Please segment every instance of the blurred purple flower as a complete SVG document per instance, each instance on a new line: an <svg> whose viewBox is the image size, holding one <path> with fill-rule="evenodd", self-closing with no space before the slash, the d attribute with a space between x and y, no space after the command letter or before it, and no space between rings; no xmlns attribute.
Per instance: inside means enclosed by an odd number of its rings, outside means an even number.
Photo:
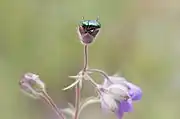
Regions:
<svg viewBox="0 0 180 119"><path fill-rule="evenodd" d="M113 112L117 115L118 119L122 119L124 112L131 112L133 109L132 101L137 101L141 99L142 95L142 91L140 87L136 86L136 85L129 82L124 78L122 77L109 76L109 78L110 80L105 79L105 80L101 88L100 87L101 93L101 108L106 111L107 110L109 110Z"/></svg>

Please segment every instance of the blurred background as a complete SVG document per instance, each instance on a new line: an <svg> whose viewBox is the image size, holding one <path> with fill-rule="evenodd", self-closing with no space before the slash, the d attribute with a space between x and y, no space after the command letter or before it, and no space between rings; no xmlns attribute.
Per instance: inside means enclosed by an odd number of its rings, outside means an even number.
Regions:
<svg viewBox="0 0 180 119"><path fill-rule="evenodd" d="M180 1L178 0L96 0L5 0L0 0L0 92L1 96L0 101L0 119L57 119L57 117L49 107L41 101L32 99L23 94L19 89L18 82L24 73L31 72L39 74L41 79L46 83L48 92L60 108L67 108L67 102L74 104L74 89L64 91L60 90L74 81L68 78L69 75L76 75L81 69L83 65L83 47L80 43L76 32L76 28L83 15L87 19L95 19L99 15L102 28L94 44L89 47L89 67L96 68L103 70L111 75L117 72L142 88L143 92L143 97L141 101L134 104L134 112L124 115L124 119L180 119L180 113L180 62ZM98 104L87 106L81 115L81 119L116 119L112 114L106 115L102 114ZM83 98L93 95L95 91L87 84L83 89ZM95 80L101 82L100 77Z"/></svg>

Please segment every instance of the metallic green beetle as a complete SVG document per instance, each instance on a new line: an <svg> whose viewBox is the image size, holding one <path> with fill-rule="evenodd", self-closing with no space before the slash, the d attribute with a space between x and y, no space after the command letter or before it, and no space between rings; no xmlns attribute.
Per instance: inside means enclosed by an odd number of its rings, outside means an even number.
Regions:
<svg viewBox="0 0 180 119"><path fill-rule="evenodd" d="M86 45L87 45L93 42L95 38L99 32L99 31L101 27L101 23L100 23L98 18L95 20L84 20L84 17L83 19L80 23L78 27L78 33L82 43Z"/></svg>

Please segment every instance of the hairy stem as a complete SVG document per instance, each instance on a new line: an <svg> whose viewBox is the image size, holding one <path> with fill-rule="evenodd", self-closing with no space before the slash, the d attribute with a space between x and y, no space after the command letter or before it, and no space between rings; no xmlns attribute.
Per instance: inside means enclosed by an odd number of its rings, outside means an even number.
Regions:
<svg viewBox="0 0 180 119"><path fill-rule="evenodd" d="M52 99L47 93L46 91L41 92L43 93L42 98L43 102L44 101L49 105L50 105L57 115L58 115L59 119L65 119L65 118L62 112L61 113L61 109L60 111L59 109Z"/></svg>
<svg viewBox="0 0 180 119"><path fill-rule="evenodd" d="M90 98L86 100L87 101L82 102L79 108L79 112L77 116L78 119L80 115L80 114L85 107L91 104L97 103L101 102L100 101L99 97L94 98L96 97L91 98L93 97ZM95 82L92 78L93 77L89 76L86 72L84 75L84 77L85 79L90 81L90 82L92 85L96 90L99 96L100 94L101 96L100 85Z"/></svg>
<svg viewBox="0 0 180 119"><path fill-rule="evenodd" d="M79 107L80 103L81 91L80 83L82 82L79 82L76 86L75 93L76 91L76 96L75 107L75 111L76 109L74 119L78 119ZM88 65L88 45L84 45L84 66L82 72L82 77L84 77L84 75L87 69Z"/></svg>

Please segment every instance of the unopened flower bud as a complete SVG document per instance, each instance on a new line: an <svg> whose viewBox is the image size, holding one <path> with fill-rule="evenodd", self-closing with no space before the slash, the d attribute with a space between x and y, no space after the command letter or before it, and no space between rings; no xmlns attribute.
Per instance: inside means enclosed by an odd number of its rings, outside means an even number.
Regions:
<svg viewBox="0 0 180 119"><path fill-rule="evenodd" d="M38 75L31 73L26 73L22 78L19 83L22 90L23 91L28 95L32 97L37 99L41 99L45 102L52 107L52 108L61 119L65 119L63 113L62 113L48 94L45 89L45 85L40 79Z"/></svg>
<svg viewBox="0 0 180 119"><path fill-rule="evenodd" d="M40 79L38 75L31 73L26 73L22 78L19 83L22 90L23 91L30 96L34 97L35 98L40 98L38 97L42 96L42 92L45 91L45 85Z"/></svg>

